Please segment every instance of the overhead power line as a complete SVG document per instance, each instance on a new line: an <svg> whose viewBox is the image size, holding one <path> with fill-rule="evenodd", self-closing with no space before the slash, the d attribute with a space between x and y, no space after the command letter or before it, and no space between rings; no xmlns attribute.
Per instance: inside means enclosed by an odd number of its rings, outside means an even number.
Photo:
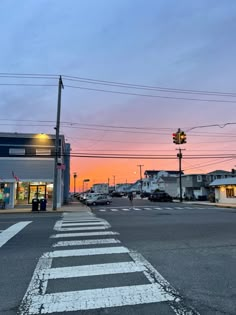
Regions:
<svg viewBox="0 0 236 315"><path fill-rule="evenodd" d="M117 91L91 88L79 86L74 86L65 84L64 86L68 88L79 89L84 90L88 90L92 91L99 92L107 93L124 95L137 96L145 97L150 98L173 99L171 100L182 100L206 102L225 103L235 103L235 101L231 100L210 99L191 98L183 97L161 96L162 95L144 94L136 93Z"/></svg>
<svg viewBox="0 0 236 315"><path fill-rule="evenodd" d="M116 81L100 80L96 79L79 77L73 76L63 75L65 81L66 80L75 81L93 84L97 84L122 87L131 88L136 88L150 90L155 90L165 92L183 93L192 94L212 95L225 96L236 97L236 93L230 92L209 91L203 90L184 89L176 88L164 87L156 86L144 85L131 83L117 82Z"/></svg>
<svg viewBox="0 0 236 315"><path fill-rule="evenodd" d="M207 91L201 90L181 89L166 87L162 87L146 85L127 83L86 78L79 77L66 75L62 75L64 80L80 82L81 83L108 86L116 88L123 88L143 90L155 92L176 93L201 95L206 96L229 97L233 98L236 97L236 93L229 92ZM171 96L163 95L145 94L129 92L122 91L118 91L103 89L98 89L89 87L69 85L64 85L69 88L74 88L84 90L89 90L97 92L109 93L125 95L146 97L151 98L157 98L177 100L187 100L205 102L230 103L234 103L234 100L222 99L206 99L202 98L180 97ZM12 73L0 73L0 77L10 79L10 78L21 79L56 79L60 76L56 74L34 74ZM50 84L45 85L37 84L29 84L5 83L1 83L1 85L26 86L55 86Z"/></svg>

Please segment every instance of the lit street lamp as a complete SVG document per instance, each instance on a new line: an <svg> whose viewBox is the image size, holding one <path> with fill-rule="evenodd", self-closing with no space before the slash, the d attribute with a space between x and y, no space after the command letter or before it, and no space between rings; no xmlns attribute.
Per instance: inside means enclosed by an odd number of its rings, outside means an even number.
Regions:
<svg viewBox="0 0 236 315"><path fill-rule="evenodd" d="M74 196L76 192L76 182L77 174L75 171L73 176L74 178Z"/></svg>
<svg viewBox="0 0 236 315"><path fill-rule="evenodd" d="M84 179L83 182L83 194L84 192L84 184L85 182L89 182L91 180L89 179Z"/></svg>

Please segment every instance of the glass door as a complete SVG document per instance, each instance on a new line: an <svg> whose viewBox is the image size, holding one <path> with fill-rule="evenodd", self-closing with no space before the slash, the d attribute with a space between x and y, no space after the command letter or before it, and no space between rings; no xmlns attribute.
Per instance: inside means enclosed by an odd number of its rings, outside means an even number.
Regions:
<svg viewBox="0 0 236 315"><path fill-rule="evenodd" d="M43 199L41 198L46 198L46 185L31 185L29 186L28 203L32 203L32 199L34 198Z"/></svg>
<svg viewBox="0 0 236 315"><path fill-rule="evenodd" d="M46 185L39 185L37 186L38 192L37 190L38 195L38 199L46 198Z"/></svg>

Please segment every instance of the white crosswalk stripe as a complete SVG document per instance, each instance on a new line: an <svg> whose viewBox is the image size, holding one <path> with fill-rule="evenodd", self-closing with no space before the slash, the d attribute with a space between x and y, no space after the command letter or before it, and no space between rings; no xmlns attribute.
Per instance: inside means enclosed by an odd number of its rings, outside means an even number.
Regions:
<svg viewBox="0 0 236 315"><path fill-rule="evenodd" d="M53 245L53 247L57 247L74 246L83 246L90 245L107 244L120 243L120 241L116 239L111 238L109 239L101 239L85 240L81 240L63 241L57 242L57 243Z"/></svg>
<svg viewBox="0 0 236 315"><path fill-rule="evenodd" d="M136 208L138 207L126 208L114 208L98 209L98 211L103 212L123 212L135 211L145 211L164 210L194 210L203 209L205 208L193 207L186 207L188 206L180 207L164 207L166 206L159 207L153 206L151 207L142 207Z"/></svg>
<svg viewBox="0 0 236 315"><path fill-rule="evenodd" d="M164 292L159 284L155 284L149 284L129 286L119 287L114 287L99 289L86 290L66 292L54 293L36 296L32 296L32 303L29 310L29 314L39 314L39 310L43 309L44 313L65 312L97 309L104 308L117 307L127 305L132 305L163 302L166 301L173 301L176 297Z"/></svg>
<svg viewBox="0 0 236 315"><path fill-rule="evenodd" d="M89 226L87 225L92 226L102 225L105 223L101 222L97 221L98 222L84 222L80 223L82 222L73 223L75 222L71 223L63 223L62 226L64 227L79 226Z"/></svg>
<svg viewBox="0 0 236 315"><path fill-rule="evenodd" d="M121 245L119 240L108 236L113 235L118 235L119 233L111 231L96 231L98 222L106 229L110 226L108 222L103 219L97 219L96 225L84 221L84 216L79 220L80 214L70 216L66 213L61 220L57 221L54 228L58 233L51 236L51 238L64 238L73 237L73 240L64 240L56 242L53 246L54 250L44 253L39 260L28 288L26 292L18 312L19 315L63 313L95 310L144 304L149 304L152 308L154 303L165 302L169 304L176 314L181 314L178 308L181 302L181 298L177 291L173 289L167 281L147 262L143 256L136 252L132 252L127 248ZM108 275L114 277L113 280L123 278L119 275L127 274L131 274L135 277L141 273L147 280L136 280L139 282L128 285L112 285L108 287L80 289L80 278L92 278L100 275L100 282L103 278L101 276ZM80 257L88 257L96 255L96 264L68 265L70 261L68 258ZM65 282L65 291L61 293L62 282L67 279L72 279L79 282L75 290L69 290L69 284ZM60 292L48 291L47 289L52 280L60 280ZM83 229L87 227L91 228L90 232L69 233L72 226L78 226ZM63 264L63 266L55 267L53 261L62 258L68 259ZM104 255L113 257L116 261L108 262L104 263ZM191 309L183 314L195 315ZM70 217L70 223L65 223L64 218ZM73 249L57 249L61 247L67 248L72 246L76 247ZM126 261L120 261L120 255L124 255L123 260L125 256ZM69 232L65 233L65 225L68 225ZM93 237L90 239L76 239L81 237ZM139 207L132 210L142 210ZM76 221L74 225L73 219Z"/></svg>
<svg viewBox="0 0 236 315"><path fill-rule="evenodd" d="M85 256L95 255L99 255L123 253L128 253L129 251L128 249L122 246L118 247L96 248L83 249L67 250L60 250L47 253L43 254L42 258L47 258L66 257Z"/></svg>
<svg viewBox="0 0 236 315"><path fill-rule="evenodd" d="M65 267L51 268L43 271L43 278L46 280L52 279L71 278L77 277L96 276L101 275L131 273L145 271L145 266L139 265L133 262L120 262L116 263L96 264L79 266Z"/></svg>
<svg viewBox="0 0 236 315"><path fill-rule="evenodd" d="M10 226L10 227L4 230L0 233L0 248L6 243L13 237L23 229L29 224L33 221L22 221L20 222L19 222Z"/></svg>

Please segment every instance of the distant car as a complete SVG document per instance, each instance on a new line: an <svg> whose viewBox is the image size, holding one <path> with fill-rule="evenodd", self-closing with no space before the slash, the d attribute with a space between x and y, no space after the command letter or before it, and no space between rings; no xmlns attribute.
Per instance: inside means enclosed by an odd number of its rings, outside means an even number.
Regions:
<svg viewBox="0 0 236 315"><path fill-rule="evenodd" d="M92 192L84 194L82 200L81 201L82 203L86 203L88 198L89 199L90 199L96 196L99 196L104 194L96 193L90 193Z"/></svg>
<svg viewBox="0 0 236 315"><path fill-rule="evenodd" d="M111 194L112 197L120 197L124 196L124 193L115 191L114 190Z"/></svg>
<svg viewBox="0 0 236 315"><path fill-rule="evenodd" d="M172 202L173 200L173 199L168 193L164 192L155 192L151 194L148 198L150 201L168 202Z"/></svg>
<svg viewBox="0 0 236 315"><path fill-rule="evenodd" d="M105 204L109 205L112 201L112 199L109 195L105 195L104 194L100 195L91 195L87 197L86 202L87 205L101 205Z"/></svg>
<svg viewBox="0 0 236 315"><path fill-rule="evenodd" d="M150 196L152 194L148 192L142 192L140 195L141 198L145 198Z"/></svg>

